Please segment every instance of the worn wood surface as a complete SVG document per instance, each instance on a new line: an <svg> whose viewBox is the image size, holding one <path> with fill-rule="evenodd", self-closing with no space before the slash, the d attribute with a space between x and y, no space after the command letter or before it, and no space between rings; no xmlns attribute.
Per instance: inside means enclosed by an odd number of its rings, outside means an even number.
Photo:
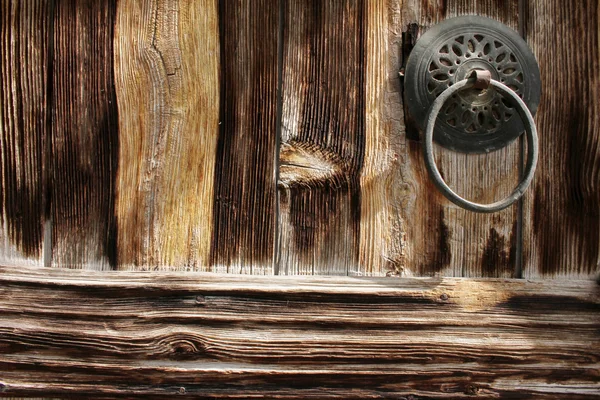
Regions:
<svg viewBox="0 0 600 400"><path fill-rule="evenodd" d="M241 1L219 1L219 37L221 49L220 68L221 101L219 122L220 126L214 180L213 222L214 226L211 244L210 262L215 271L238 273L272 274L274 265L277 205L276 200L276 182L278 143L276 122L277 118L278 64L279 0Z"/></svg>
<svg viewBox="0 0 600 400"><path fill-rule="evenodd" d="M594 278L600 265L599 128L599 5L594 1L355 0L335 1L100 0L91 2L26 0L1 2L0 9L0 262L17 266L0 268L0 396L44 396L94 398L161 398L184 394L202 398L516 398L579 399L600 397L600 292ZM545 88L537 119L542 149L538 174L521 215L516 207L488 217L459 210L436 193L424 169L417 134L404 122L400 68L412 41L439 20L463 14L487 15L523 32L539 60ZM439 150L437 160L449 184L470 199L486 202L510 192L518 177L521 148L517 145L487 156L465 156ZM518 276L521 243L525 277L560 277L563 281L282 277L270 278L156 272L70 271L30 268L30 264L75 268L198 271L263 274Z"/></svg>
<svg viewBox="0 0 600 400"><path fill-rule="evenodd" d="M49 6L47 1L7 1L0 3L0 73L1 77L0 98L0 259L4 261L27 261L33 264L41 264L43 260L44 214L44 182L43 167L46 155L47 126L49 109L47 72L48 62L49 27L52 22L48 20Z"/></svg>
<svg viewBox="0 0 600 400"><path fill-rule="evenodd" d="M47 219L51 227L50 236L46 239L52 244L51 265L75 268L110 269L116 266L115 239L116 226L114 204L119 142L117 107L113 73L113 31L117 3L113 0L82 2L71 0L59 0L54 4L52 75L49 84L52 88L52 122L49 164L50 181L46 192L51 212Z"/></svg>
<svg viewBox="0 0 600 400"><path fill-rule="evenodd" d="M517 5L486 1L454 1L439 3L374 1L370 2L344 2L292 3L285 9L283 109L280 181L280 210L281 264L292 270L287 273L311 273L377 275L392 274L396 275L515 276L517 267L518 214L516 206L492 216L469 213L447 202L430 183L422 161L420 145L414 132L407 132L402 119L402 90L398 74L402 61L402 35L412 23L417 25L416 34L421 34L431 25L453 16L475 13L498 19L517 30L518 24ZM516 143L506 149L490 155L470 156L440 150L437 157L441 169L452 187L466 197L482 202L489 202L511 192L519 177L520 145ZM353 69L363 64L365 77Z"/></svg>
<svg viewBox="0 0 600 400"><path fill-rule="evenodd" d="M284 13L283 56L283 95L279 181L280 217L279 232L280 240L279 272L287 274L319 274L346 275L358 265L358 249L360 222L360 170L364 156L365 128L364 124L365 106L364 62L365 38L365 0L339 2L334 1L306 0L286 2Z"/></svg>
<svg viewBox="0 0 600 400"><path fill-rule="evenodd" d="M598 272L600 239L598 123L598 5L593 2L551 2L548 8L537 2L377 0L229 2L177 0L104 0L91 3L60 0L48 3L30 0L2 4L1 181L0 259L76 268L164 269L266 274L520 276L522 257L525 277L594 277ZM521 218L518 206L494 215L473 214L454 207L435 191L423 166L418 136L404 120L401 83L398 73L415 38L440 20L463 14L487 15L523 32L538 57L545 85L538 118L541 141L540 169ZM439 150L436 157L449 184L468 197L483 202L506 195L517 181L521 154L518 143L491 155L467 156ZM556 61L573 47L581 48L562 70Z"/></svg>
<svg viewBox="0 0 600 400"><path fill-rule="evenodd" d="M3 396L26 395L108 397L125 394L129 397L156 398L177 393L218 398L366 398L467 398L474 395L484 398L596 398L600 393L600 287L593 281L472 280L445 278L299 278L196 274L74 271L0 267L0 379Z"/></svg>
<svg viewBox="0 0 600 400"><path fill-rule="evenodd" d="M358 265L349 273L359 275L402 274L407 268L408 251L406 217L404 210L410 189L405 181L402 166L405 161L406 142L404 138L404 126L401 113L402 107L402 97L398 83L399 57L398 49L401 44L402 23L397 12L400 3L386 0L366 1L365 84L365 124L364 159L360 175L361 201L359 254Z"/></svg>
<svg viewBox="0 0 600 400"><path fill-rule="evenodd" d="M541 156L535 179L525 205L524 230L524 276L529 277L595 278L600 272L600 79L598 73L600 69L600 3L596 1L541 1L527 1L526 37L540 64L542 80L542 99L536 119L540 138Z"/></svg>
<svg viewBox="0 0 600 400"><path fill-rule="evenodd" d="M429 178L423 162L421 146L417 134L410 126L406 127L406 138L401 173L407 189L402 207L406 229L407 254L401 273L407 272L420 275L438 274L456 276L513 277L517 267L517 233L518 215L516 206L492 215L485 215L468 212L451 203L438 193ZM452 152L438 147L435 152L437 164L447 183L463 197L482 203L490 203L509 194L517 183L519 175L520 148L517 142L499 151L482 155L468 155ZM518 2L478 1L455 0L442 2L418 1L409 0L401 3L391 2L390 11L402 21L399 27L405 34L405 40L412 40L415 34L420 35L432 25L445 19L461 15L472 14L491 17L518 31ZM395 42L399 43L401 32L395 31ZM399 44L393 44L389 47L398 52ZM401 43L409 48L411 43ZM405 32L413 33L412 39ZM411 32L411 24L416 24Z"/></svg>
<svg viewBox="0 0 600 400"><path fill-rule="evenodd" d="M119 111L119 162L116 210L118 231L115 235L119 268L155 268L198 269L208 265L213 221L212 208L219 116L219 45L217 5L215 0L198 1L156 0L142 2L122 0L118 2L115 33L115 74Z"/></svg>

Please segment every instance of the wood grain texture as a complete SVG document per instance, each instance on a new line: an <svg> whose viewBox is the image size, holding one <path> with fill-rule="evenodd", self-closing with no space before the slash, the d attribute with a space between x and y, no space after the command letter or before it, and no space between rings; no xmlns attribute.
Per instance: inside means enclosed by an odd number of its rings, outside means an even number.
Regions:
<svg viewBox="0 0 600 400"><path fill-rule="evenodd" d="M406 131L408 139L404 144L403 164L396 174L400 175L405 186L404 195L397 200L402 205L404 226L406 226L405 255L392 264L397 274L504 277L514 276L516 268L517 222L517 206L491 215L486 215L468 212L451 203L440 195L431 182L425 169L420 142L413 140L418 137L414 132ZM449 186L465 198L482 203L490 203L511 193L518 182L519 175L520 147L517 142L499 151L485 155L467 155L437 148L435 154L438 167ZM477 14L495 19L518 30L518 2L478 1L453 0L441 2L406 0L398 10L393 1L390 6L391 14L402 21L394 27L406 32L411 24L415 24L419 34L423 33L432 25L445 19L466 14ZM401 31L393 32L390 55L394 57L398 51L397 41L401 38ZM402 115L402 110L395 106L397 115ZM400 64L397 60L395 69L400 70ZM401 83L394 80L393 85L397 87Z"/></svg>
<svg viewBox="0 0 600 400"><path fill-rule="evenodd" d="M221 101L220 106L219 133L214 180L213 231L210 263L214 271L225 272L263 274L273 272L273 265L276 231L276 170L278 146L276 123L277 117L279 0L239 1L219 1L219 37L221 49L220 66Z"/></svg>
<svg viewBox="0 0 600 400"><path fill-rule="evenodd" d="M447 278L292 278L197 274L72 271L18 267L0 267L0 292L4 300L0 305L0 383L3 396L48 396L156 398L177 394L208 398L436 398L468 398L475 395L482 398L591 399L600 395L600 287L593 281L470 280Z"/></svg>
<svg viewBox="0 0 600 400"><path fill-rule="evenodd" d="M115 220L114 205L119 142L117 106L113 72L113 32L116 10L116 0L81 2L74 0L60 0L55 2L53 28L54 36L51 84L52 88L52 125L49 193L51 201L52 244L51 265L60 267L102 269L109 269L116 266Z"/></svg>
<svg viewBox="0 0 600 400"><path fill-rule="evenodd" d="M513 208L491 216L468 213L445 200L431 184L423 164L419 142L405 139L406 130L402 118L401 86L397 74L401 66L402 32L412 23L418 24L421 33L434 23L453 16L476 13L489 16L517 28L517 5L493 2L455 1L441 3L374 1L364 5L350 2L334 6L322 1L317 7L302 3L289 4L285 10L283 108L280 185L281 213L280 233L281 249L280 265L291 269L282 273L320 274L396 275L513 276L516 268L517 210ZM511 147L487 156L468 156L441 150L437 152L438 164L450 185L463 195L480 202L488 202L509 194L518 180L520 147L516 142ZM344 116L359 121L364 130L343 127ZM353 73L353 68L363 60L365 77ZM341 141L347 153L329 151ZM355 21L365 21L362 28L354 27ZM346 132L353 132L355 139L345 139ZM364 55L360 61L351 52ZM360 104L362 95L365 99L363 108Z"/></svg>
<svg viewBox="0 0 600 400"><path fill-rule="evenodd" d="M213 216L212 209L219 117L219 43L217 5L215 0L166 0L132 1L118 1L115 35L115 64L116 86L119 109L119 165L116 210L118 231L117 244L117 257L119 268L170 268L184 270L205 269L209 264Z"/></svg>
<svg viewBox="0 0 600 400"><path fill-rule="evenodd" d="M360 214L360 171L364 157L365 129L365 68L365 2L361 0L344 2L308 0L287 2L284 12L283 57L283 100L279 181L280 210L279 239L280 245L279 272L283 274L316 274L345 275L358 266Z"/></svg>
<svg viewBox="0 0 600 400"><path fill-rule="evenodd" d="M524 275L528 277L595 278L600 272L600 79L598 75L600 68L600 41L599 36L600 4L596 1L533 1L527 1L526 16L526 37L539 62L542 78L542 100L536 118L540 139L540 158L535 179L525 204L524 245Z"/></svg>
<svg viewBox="0 0 600 400"><path fill-rule="evenodd" d="M48 116L47 79L49 28L49 6L47 1L7 1L0 2L0 73L1 77L0 98L0 257L4 262L25 260L34 264L42 263L44 215L44 185L43 166L46 159L47 120Z"/></svg>
<svg viewBox="0 0 600 400"><path fill-rule="evenodd" d="M361 198L359 259L358 268L351 274L364 275L403 274L407 265L407 230L405 209L410 188L406 183L402 169L405 162L406 145L404 124L400 112L402 108L402 97L398 83L399 61L402 38L398 34L402 28L399 13L400 3L386 0L367 1L366 19L365 86L366 105L365 140L364 160L360 178Z"/></svg>

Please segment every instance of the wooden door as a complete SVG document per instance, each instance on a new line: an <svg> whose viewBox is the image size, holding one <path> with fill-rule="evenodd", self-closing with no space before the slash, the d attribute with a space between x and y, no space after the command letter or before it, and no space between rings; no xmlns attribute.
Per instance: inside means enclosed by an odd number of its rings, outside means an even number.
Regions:
<svg viewBox="0 0 600 400"><path fill-rule="evenodd" d="M496 395L520 392L515 382L535 382L526 396L550 398L565 390L576 398L593 398L599 390L593 368L598 363L598 289L593 282L600 272L600 30L598 1L526 0L513 1L437 0L244 0L5 0L1 6L0 250L6 305L5 341L0 338L0 371L29 371L38 390L7 373L15 393L69 395L69 387L36 377L34 364L53 365L43 354L61 354L59 370L66 372L74 359L87 371L76 377L79 393L111 397L112 383L97 392L83 388L104 369L114 378L124 371L115 365L130 352L129 367L152 374L149 360L171 360L186 373L169 372L170 383L162 385L159 375L138 395L166 396L179 379L196 382L182 391L222 398L239 394L226 377L227 362L250 363L281 378L269 390L260 372L239 371L257 392L292 396L294 386L283 377L307 361L302 380L321 368L344 379L304 381L302 395L324 397L326 387L342 399L350 392L332 390L351 378L349 357L334 352L332 364L320 364L328 357L287 356L285 345L270 354L262 341L253 342L266 356L223 342L228 335L270 335L258 328L265 309L273 308L273 320L302 330L315 329L315 342L281 331L278 339L326 353L334 344L330 330L352 321L365 334L395 330L392 301L384 301L382 320L356 323L378 307L380 295L409 306L422 297L436 299L422 307L407 306L407 320L422 310L452 304L445 318L465 318L465 309L482 319L490 306L496 318L490 325L462 325L473 333L473 349L486 349L485 331L501 326L504 318L513 314L533 338L542 329L526 309L529 304L552 321L557 337L540 335L535 349L506 330L497 334L505 340L487 362L475 357L485 371L534 351L540 356L525 362L533 374L500 366L493 382L473 371L452 377L432 387L419 383L418 373L437 379L427 357L417 356L416 367L390 369L394 380L411 370L407 385L389 390L397 395L413 396ZM512 27L527 41L539 62L543 86L536 121L540 136L540 159L535 180L522 201L503 211L487 215L468 212L447 201L434 187L423 164L418 131L406 120L400 71L416 39L438 21L465 14L485 15ZM519 180L526 148L520 140L497 152L470 156L436 148L436 160L447 182L463 196L482 203L507 196ZM176 335L172 346L145 353L135 342L161 343L159 330L187 330L184 317L196 283L214 296L225 295L226 314L194 314L193 322L232 318L230 313L247 312L253 324L224 332L213 326L197 341ZM470 358L441 356L433 339L416 349L399 351L388 342L392 336L378 337L400 353L397 358L382 357L376 344L341 331L339 343L365 340L364 351L376 360L363 381L357 380L357 396L385 396L385 379L374 372L380 367L408 363L413 350L448 363L470 363ZM309 308L324 300L323 312L331 317L327 329L299 319L288 320L280 305L289 289L296 306ZM261 279L247 275L327 275L383 278L376 285L395 287L393 293L374 291L350 279L301 281ZM52 326L52 312L97 335L99 343L128 343L111 352L88 342L77 348L77 336ZM144 327L155 333L149 338L129 336L136 311L148 316L158 304L173 306L173 319L162 316ZM201 367L200 375L224 383L209 390L190 377L195 367L178 361L198 355L198 342L220 373ZM49 296L39 315L25 304L36 290ZM79 304L95 304L94 309L63 314L62 295ZM84 354L96 351L111 362L92 367ZM193 272L245 274L241 277L198 278ZM440 289L440 278L512 278L516 281L446 280ZM560 335L567 359L548 351ZM101 307L115 309L112 322L101 322ZM348 321L337 314L345 301L354 315ZM539 280L537 290L522 286L527 278ZM271 367L280 353L288 369ZM105 336L99 329L103 323L119 332ZM568 334L566 320L581 337L577 341ZM427 331L437 322L421 320L417 324ZM524 346L511 355L501 353L512 345ZM548 304L561 310L562 326ZM265 301L250 302L261 293L270 293ZM212 280L232 287L221 292ZM568 374L579 364L580 379ZM473 298L473 292L481 296L483 308ZM404 280L431 276L437 280ZM32 332L48 332L44 340ZM193 303L204 304L204 293ZM154 295L166 303L151 303ZM363 308L359 295L368 295ZM454 331L456 341L465 331Z"/></svg>

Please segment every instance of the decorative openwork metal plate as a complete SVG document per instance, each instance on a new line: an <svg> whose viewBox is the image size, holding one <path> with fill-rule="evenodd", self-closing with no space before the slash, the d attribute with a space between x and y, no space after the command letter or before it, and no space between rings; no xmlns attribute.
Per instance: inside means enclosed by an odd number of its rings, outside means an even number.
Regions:
<svg viewBox="0 0 600 400"><path fill-rule="evenodd" d="M421 129L425 127L428 112L435 99L445 90L455 83L467 78L473 70L490 70L492 79L501 82L518 94L534 116L540 99L541 90L539 69L533 54L523 39L513 30L494 20L477 16L464 16L447 20L433 27L420 38L411 53L405 70L405 98L410 113ZM439 115L434 133L434 140L439 144L452 150L467 153L483 153L500 149L515 140L525 129L512 101L491 86L485 90L474 89L458 92L446 102Z"/></svg>

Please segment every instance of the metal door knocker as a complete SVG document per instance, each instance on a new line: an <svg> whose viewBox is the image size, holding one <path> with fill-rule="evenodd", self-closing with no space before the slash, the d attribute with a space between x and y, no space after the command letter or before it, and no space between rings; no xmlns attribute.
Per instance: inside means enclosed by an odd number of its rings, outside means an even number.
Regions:
<svg viewBox="0 0 600 400"><path fill-rule="evenodd" d="M409 57L405 73L405 99L410 113L424 133L423 146L426 166L437 188L452 202L468 210L487 213L499 211L511 205L521 197L533 179L538 157L538 146L537 133L533 118L541 95L540 75L538 66L534 56L524 40L513 30L494 20L477 16L464 16L447 20L433 27L419 39ZM440 145L454 151L466 153L486 153L503 148L518 138L524 130L526 132L528 153L523 179L506 199L490 204L480 204L464 199L450 189L439 174L433 155L433 139Z"/></svg>

